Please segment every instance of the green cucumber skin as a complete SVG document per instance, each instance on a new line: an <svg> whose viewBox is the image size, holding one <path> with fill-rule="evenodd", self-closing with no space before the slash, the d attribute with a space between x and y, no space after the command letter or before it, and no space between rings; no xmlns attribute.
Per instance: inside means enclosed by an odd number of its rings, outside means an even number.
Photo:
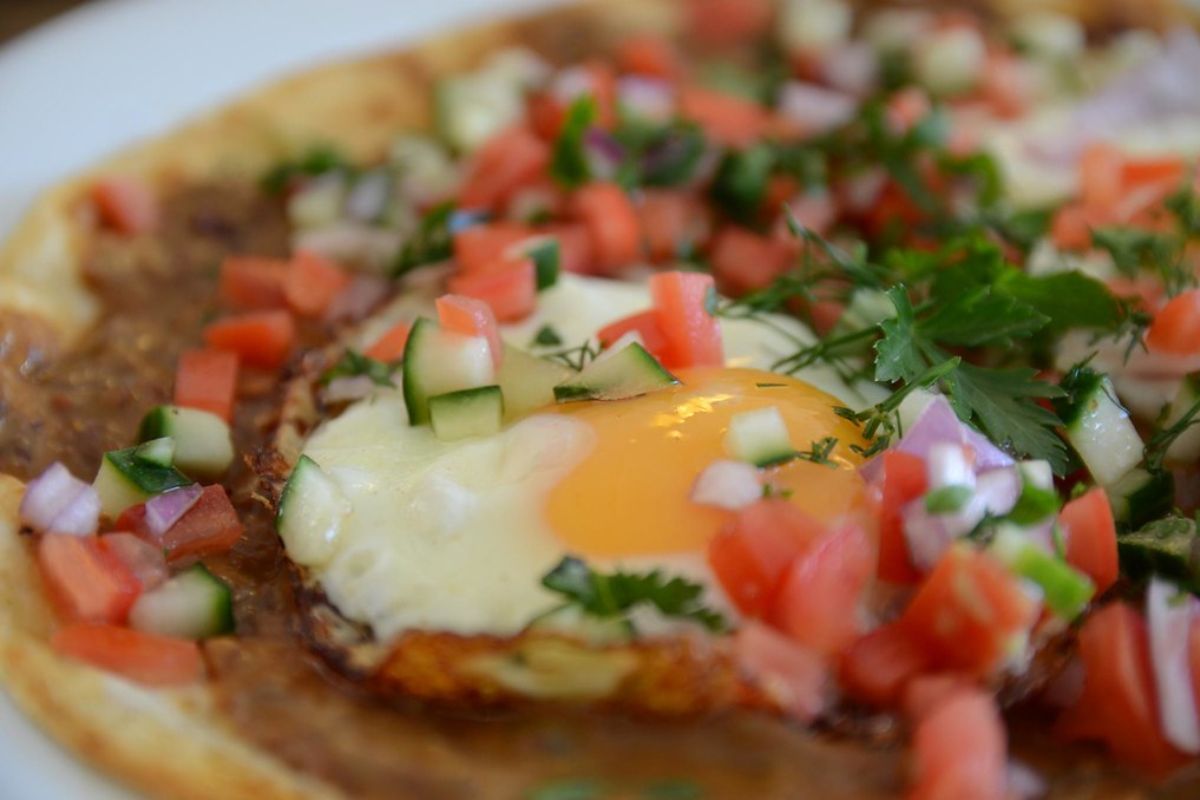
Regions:
<svg viewBox="0 0 1200 800"><path fill-rule="evenodd" d="M410 422L414 426L428 423L430 418L427 401L421 388L415 356L423 345L423 340L437 329L435 323L425 317L417 319L413 325L406 343L404 357L404 366L402 370L402 388Z"/></svg>
<svg viewBox="0 0 1200 800"><path fill-rule="evenodd" d="M296 487L304 480L304 473L311 469L319 469L318 465L309 456L302 454L298 459L281 492L275 516L276 531L280 531L284 525L291 499L294 493L300 490Z"/></svg>
<svg viewBox="0 0 1200 800"><path fill-rule="evenodd" d="M679 383L678 379L663 367L644 347L634 342L606 359L588 365L574 377L554 387L554 394L557 402L570 402L586 400L614 400L631 398Z"/></svg>
<svg viewBox="0 0 1200 800"><path fill-rule="evenodd" d="M494 434L502 428L504 413L504 400L499 386L486 386L438 395L429 400L432 427L438 437L447 440L466 438L470 436Z"/></svg>
<svg viewBox="0 0 1200 800"><path fill-rule="evenodd" d="M539 292L549 288L556 284L560 273L561 257L561 252L558 240L553 238L549 238L535 243L527 252L528 257L535 263L536 287Z"/></svg>
<svg viewBox="0 0 1200 800"><path fill-rule="evenodd" d="M137 447L107 452L104 458L121 476L143 493L149 495L156 495L175 488L190 485L195 482L173 467L160 465L136 458Z"/></svg>

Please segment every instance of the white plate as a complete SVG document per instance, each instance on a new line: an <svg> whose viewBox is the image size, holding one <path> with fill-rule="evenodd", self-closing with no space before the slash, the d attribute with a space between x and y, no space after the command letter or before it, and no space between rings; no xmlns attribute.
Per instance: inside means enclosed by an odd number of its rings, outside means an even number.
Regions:
<svg viewBox="0 0 1200 800"><path fill-rule="evenodd" d="M555 0L246 0L107 0L86 5L0 48L0 235L6 235L41 188L132 142L163 132L180 122L278 75L346 54L381 49L481 17L549 4ZM0 798L7 800L130 800L130 795L78 763L27 722L4 695L0 694Z"/></svg>

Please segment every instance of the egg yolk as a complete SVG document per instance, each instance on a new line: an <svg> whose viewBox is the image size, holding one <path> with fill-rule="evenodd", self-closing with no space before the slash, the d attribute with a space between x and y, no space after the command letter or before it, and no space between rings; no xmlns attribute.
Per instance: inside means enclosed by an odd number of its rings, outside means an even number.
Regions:
<svg viewBox="0 0 1200 800"><path fill-rule="evenodd" d="M830 520L861 503L864 489L856 469L859 459L848 447L862 441L856 426L833 413L841 401L805 383L785 376L751 369L702 368L679 371L680 385L624 401L574 403L560 406L558 410L590 425L597 432L595 447L549 494L546 511L550 526L571 552L587 557L614 557L702 551L729 516L729 512L695 503L689 497L696 476L715 460L729 457L723 442L733 415L770 406L777 407L787 426L792 447L807 451L813 442L832 436L839 440L827 466L798 458L764 471L764 481L790 495L789 501L816 519Z"/></svg>

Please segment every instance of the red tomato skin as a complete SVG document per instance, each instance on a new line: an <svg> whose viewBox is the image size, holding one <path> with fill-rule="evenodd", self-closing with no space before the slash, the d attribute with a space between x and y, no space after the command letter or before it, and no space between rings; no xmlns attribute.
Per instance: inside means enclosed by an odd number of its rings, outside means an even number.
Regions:
<svg viewBox="0 0 1200 800"><path fill-rule="evenodd" d="M1110 503L1106 491L1100 487L1095 487L1083 495L1068 502L1060 512L1060 520L1065 530L1067 562L1089 576L1095 584L1097 596L1108 589L1118 578L1119 564L1116 530Z"/></svg>
<svg viewBox="0 0 1200 800"><path fill-rule="evenodd" d="M1051 225L1050 237L1056 247L1061 250L1072 251L1087 250L1091 245L1091 219L1081 204L1069 204L1063 206L1054 214Z"/></svg>
<svg viewBox="0 0 1200 800"><path fill-rule="evenodd" d="M376 340L364 353L367 357L386 363L391 363L402 359L407 341L411 328L411 324L401 321L389 329Z"/></svg>
<svg viewBox="0 0 1200 800"><path fill-rule="evenodd" d="M223 486L214 485L205 487L198 501L158 540L151 535L149 540L162 546L169 562L176 562L189 557L225 552L232 548L242 536L244 528Z"/></svg>
<svg viewBox="0 0 1200 800"><path fill-rule="evenodd" d="M598 331L597 337L602 346L608 347L628 332L635 331L639 334L647 351L663 362L669 351L669 345L660 325L657 313L652 310L634 314L611 323Z"/></svg>
<svg viewBox="0 0 1200 800"><path fill-rule="evenodd" d="M715 288L712 276L699 273L663 272L650 278L650 291L660 324L668 342L670 356L666 367L719 366L724 364L723 344L719 322L706 308L708 298Z"/></svg>
<svg viewBox="0 0 1200 800"><path fill-rule="evenodd" d="M1007 791L1007 740L1003 722L994 698L984 691L964 688L953 692L929 711L916 725L913 749L915 779L908 796L911 800L1005 800Z"/></svg>
<svg viewBox="0 0 1200 800"><path fill-rule="evenodd" d="M1111 211L1118 203L1122 194L1122 176L1124 164L1124 158L1120 150L1111 144L1103 142L1094 142L1086 146L1080 158L1080 193L1084 208L1094 213L1103 215Z"/></svg>
<svg viewBox="0 0 1200 800"><path fill-rule="evenodd" d="M948 550L919 588L901 617L901 623L924 648L933 667L986 677L1002 665L1008 655L1006 651L1013 638L1027 633L1036 621L1039 610L1038 605L1024 592L1019 581L989 555L964 546L955 546Z"/></svg>
<svg viewBox="0 0 1200 800"><path fill-rule="evenodd" d="M1146 345L1151 351L1168 355L1188 356L1200 353L1200 289L1190 289L1177 295L1166 303L1155 316L1146 336Z"/></svg>
<svg viewBox="0 0 1200 800"><path fill-rule="evenodd" d="M727 594L743 614L754 617L764 616L772 606L782 578L790 565L806 547L824 532L823 526L784 500L764 500L740 510L726 527L709 542L708 561Z"/></svg>
<svg viewBox="0 0 1200 800"><path fill-rule="evenodd" d="M141 179L130 176L109 176L98 179L92 186L90 192L91 200L102 224L121 234L132 236L148 233L157 227L160 216L159 202L151 187Z"/></svg>
<svg viewBox="0 0 1200 800"><path fill-rule="evenodd" d="M788 567L773 604L771 618L777 627L803 646L823 656L835 656L848 648L861 633L863 624L861 603L863 591L875 569L874 545L861 526L851 522L843 522L805 549Z"/></svg>
<svg viewBox="0 0 1200 800"><path fill-rule="evenodd" d="M297 336L295 323L289 312L281 310L249 312L230 316L211 323L204 329L204 340L209 347L237 353L243 363L266 369L277 369L286 362Z"/></svg>
<svg viewBox="0 0 1200 800"><path fill-rule="evenodd" d="M1057 732L1068 740L1102 740L1119 760L1152 776L1162 777L1187 762L1186 757L1171 746L1162 735L1158 720L1157 704L1145 622L1137 611L1124 602L1116 602L1094 613L1084 622L1079 634L1079 656L1085 668L1084 688L1075 705L1067 710L1058 721Z"/></svg>
<svg viewBox="0 0 1200 800"><path fill-rule="evenodd" d="M235 352L203 348L184 351L179 357L174 390L174 401L176 405L204 410L219 416L227 422L231 421L236 394L239 359Z"/></svg>
<svg viewBox="0 0 1200 800"><path fill-rule="evenodd" d="M98 537L82 537L45 533L38 542L38 565L54 605L64 619L72 622L121 623L141 591L141 583L126 565L103 547Z"/></svg>
<svg viewBox="0 0 1200 800"><path fill-rule="evenodd" d="M665 38L651 35L629 37L618 46L616 56L618 66L624 72L671 81L678 75L681 69L680 56L673 44Z"/></svg>
<svg viewBox="0 0 1200 800"><path fill-rule="evenodd" d="M571 200L574 213L585 226L588 231L594 267L603 275L615 275L637 262L641 256L641 225L634 207L622 188L614 183L593 183L578 189Z"/></svg>
<svg viewBox="0 0 1200 800"><path fill-rule="evenodd" d="M465 179L459 194L459 205L465 209L490 211L499 208L513 192L540 179L544 175L550 159L549 145L528 128L518 127L500 133L484 144L469 160Z"/></svg>
<svg viewBox="0 0 1200 800"><path fill-rule="evenodd" d="M882 580L905 585L916 583L921 575L912 564L903 530L903 509L908 503L924 494L927 488L927 472L924 460L917 456L894 450L888 450L881 455L883 466L883 475L881 491L878 577Z"/></svg>
<svg viewBox="0 0 1200 800"><path fill-rule="evenodd" d="M497 222L474 225L461 231L454 236L453 249L455 260L460 270L466 273L472 273L484 270L496 264L512 246L531 237L533 232L523 224L508 222Z"/></svg>
<svg viewBox="0 0 1200 800"><path fill-rule="evenodd" d="M689 35L703 45L710 47L722 47L741 44L764 33L771 24L773 13L772 4L766 0L694 0L686 7L688 12L687 22Z"/></svg>
<svg viewBox="0 0 1200 800"><path fill-rule="evenodd" d="M554 237L558 240L560 252L560 266L563 271L575 274L592 274L595 270L592 244L586 226L580 223L555 223L542 228L543 232Z"/></svg>
<svg viewBox="0 0 1200 800"><path fill-rule="evenodd" d="M894 707L899 701L908 682L927 667L927 660L921 647L903 627L893 622L881 626L859 638L847 649L840 661L839 679L843 690L855 700L880 708Z"/></svg>
<svg viewBox="0 0 1200 800"><path fill-rule="evenodd" d="M451 292L480 300L490 306L498 322L514 322L526 318L536 307L537 296L535 266L530 259L512 259L502 258L494 266L488 267L476 273L453 275L447 284Z"/></svg>
<svg viewBox="0 0 1200 800"><path fill-rule="evenodd" d="M710 257L715 278L722 292L733 297L739 297L753 291L765 288L795 264L796 250L791 243L760 235L746 229L734 226L729 226L722 229L713 239Z"/></svg>
<svg viewBox="0 0 1200 800"><path fill-rule="evenodd" d="M704 209L691 193L676 190L650 189L644 191L641 203L638 209L642 236L650 259L656 263L671 262L678 259L682 246L693 243L693 232L703 220Z"/></svg>
<svg viewBox="0 0 1200 800"><path fill-rule="evenodd" d="M198 681L204 676L204 667L199 648L195 642L149 634L127 628L105 625L72 625L58 631L51 639L51 646L61 654L143 684L162 687L187 685Z"/></svg>
<svg viewBox="0 0 1200 800"><path fill-rule="evenodd" d="M740 148L749 146L764 136L771 126L771 116L765 108L752 100L735 95L698 86L686 86L681 89L679 97L679 115L699 125L711 140L726 147Z"/></svg>
<svg viewBox="0 0 1200 800"><path fill-rule="evenodd" d="M818 717L829 704L830 697L829 686L831 682L827 665L822 658L761 623L751 621L740 628L734 640L734 654L739 670L753 682L769 701L794 718L807 723Z"/></svg>
<svg viewBox="0 0 1200 800"><path fill-rule="evenodd" d="M321 317L340 292L344 290L351 280L350 275L333 262L311 253L300 252L291 260L284 284L284 293L288 306L299 315L310 317Z"/></svg>
<svg viewBox="0 0 1200 800"><path fill-rule="evenodd" d="M481 300L454 294L447 294L437 299L435 303L441 326L446 329L469 336L481 336L487 339L493 363L498 370L503 359L503 346L496 318L490 306Z"/></svg>
<svg viewBox="0 0 1200 800"><path fill-rule="evenodd" d="M118 531L105 534L98 539L104 550L122 562L138 581L142 591L147 591L161 584L171 576L162 549L150 543L143 537L131 532ZM142 510L142 516L144 520L144 506L139 506Z"/></svg>
<svg viewBox="0 0 1200 800"><path fill-rule="evenodd" d="M283 286L288 272L288 262L284 260L249 256L229 256L222 261L218 285L218 293L221 300L228 307L237 310L255 310L281 308L286 305Z"/></svg>

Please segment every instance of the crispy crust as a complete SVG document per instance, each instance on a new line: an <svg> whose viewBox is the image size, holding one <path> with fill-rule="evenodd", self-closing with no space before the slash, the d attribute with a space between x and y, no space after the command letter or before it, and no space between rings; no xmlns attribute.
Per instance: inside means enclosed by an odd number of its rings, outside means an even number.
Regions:
<svg viewBox="0 0 1200 800"><path fill-rule="evenodd" d="M548 12L531 21L505 22L435 38L406 51L320 67L259 90L226 108L162 138L131 149L43 193L0 251L0 312L16 312L5 324L26 316L29 328L51 330L59 348L84 334L101 310L82 282L81 261L94 221L84 199L91 179L103 173L134 173L163 186L218 176L251 176L279 158L316 141L335 141L354 158L378 156L398 129L427 126L430 84L437 76L467 67L504 44L549 42L567 25L588 33L588 45L604 40L595 33L637 27L669 31L678 24L677 4L669 0L587 0L572 7ZM223 725L204 689L153 692L56 656L45 643L55 624L34 564L16 525L21 483L0 475L0 680L27 715L85 760L151 796L171 798L323 798L342 794L303 776L243 742ZM1136 23L1159 26L1189 13L1169 0L1062 0L1053 4L1096 25ZM632 682L630 692L669 704L686 703L675 692L696 691L661 682L691 656L675 646L654 655L644 677ZM389 660L383 677L397 686L428 678L411 672L412 663ZM426 636L409 651L427 665L444 656L444 642ZM713 690L725 703L738 692L728 669L706 664L718 671ZM994 5L1005 12L1047 6L1030 0L995 0ZM286 460L295 453L299 439L281 440Z"/></svg>

